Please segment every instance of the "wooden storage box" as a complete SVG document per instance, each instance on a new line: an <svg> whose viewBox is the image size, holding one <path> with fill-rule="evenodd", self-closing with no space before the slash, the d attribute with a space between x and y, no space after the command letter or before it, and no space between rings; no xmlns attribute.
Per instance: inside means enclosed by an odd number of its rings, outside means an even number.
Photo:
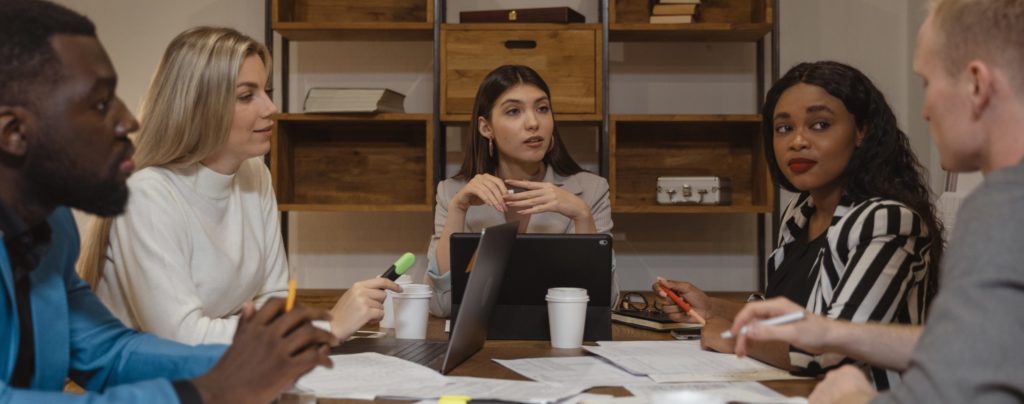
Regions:
<svg viewBox="0 0 1024 404"><path fill-rule="evenodd" d="M361 116L282 114L276 116L271 155L271 168L280 210L345 210L354 211L377 210L406 211L430 211L433 206L433 133L431 116L424 114L384 114Z"/></svg>
<svg viewBox="0 0 1024 404"><path fill-rule="evenodd" d="M496 67L506 64L520 64L529 66L537 71L549 85L553 97L552 105L557 117L572 120L602 120L602 44L600 24L534 24L511 26L507 24L445 24L441 31L441 118L447 121L469 121L478 87L486 75Z"/></svg>
<svg viewBox="0 0 1024 404"><path fill-rule="evenodd" d="M769 175L766 169L759 115L680 115L648 116L614 116L611 123L609 180L612 191L613 210L617 212L691 212L695 213L732 212L770 212L772 208ZM682 206L660 205L656 202L657 178L661 176L715 176L729 178L732 186L732 204L723 206Z"/></svg>

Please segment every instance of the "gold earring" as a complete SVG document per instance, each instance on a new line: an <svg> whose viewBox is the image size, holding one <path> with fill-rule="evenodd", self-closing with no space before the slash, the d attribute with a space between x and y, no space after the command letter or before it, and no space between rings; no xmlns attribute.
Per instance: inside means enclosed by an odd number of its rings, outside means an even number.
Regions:
<svg viewBox="0 0 1024 404"><path fill-rule="evenodd" d="M489 156L492 157L493 157L494 154L493 141L492 139L488 139L488 146Z"/></svg>

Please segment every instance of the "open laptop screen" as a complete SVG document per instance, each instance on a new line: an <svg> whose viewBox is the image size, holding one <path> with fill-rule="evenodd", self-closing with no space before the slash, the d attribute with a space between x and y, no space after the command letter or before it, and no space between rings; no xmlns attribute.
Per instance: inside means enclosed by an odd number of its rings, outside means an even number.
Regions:
<svg viewBox="0 0 1024 404"><path fill-rule="evenodd" d="M577 287L587 289L589 297L585 340L610 339L610 310L612 303L612 239L610 235L600 234L518 234L516 238L495 309L495 318L499 319L490 325L488 335L490 339L548 339L548 328L545 296L549 287ZM472 233L456 233L451 236L452 300L452 314L457 318L457 310L463 301L468 274L455 268L466 268L479 242L480 235Z"/></svg>

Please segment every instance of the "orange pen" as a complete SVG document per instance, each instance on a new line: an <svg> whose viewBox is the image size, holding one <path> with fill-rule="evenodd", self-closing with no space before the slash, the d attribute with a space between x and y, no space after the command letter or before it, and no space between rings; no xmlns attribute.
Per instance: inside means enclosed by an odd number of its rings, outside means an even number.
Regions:
<svg viewBox="0 0 1024 404"><path fill-rule="evenodd" d="M288 292L286 300L285 312L290 312L294 306L296 295L296 280L292 278L289 282Z"/></svg>
<svg viewBox="0 0 1024 404"><path fill-rule="evenodd" d="M698 319L701 324L706 324L705 319L701 316L688 304L681 298L670 289L663 285L659 284L659 288L677 305L685 312L689 315L693 317Z"/></svg>

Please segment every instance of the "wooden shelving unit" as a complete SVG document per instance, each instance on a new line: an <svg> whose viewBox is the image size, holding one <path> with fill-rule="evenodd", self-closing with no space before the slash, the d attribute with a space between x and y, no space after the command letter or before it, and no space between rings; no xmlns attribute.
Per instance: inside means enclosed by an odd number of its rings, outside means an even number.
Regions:
<svg viewBox="0 0 1024 404"><path fill-rule="evenodd" d="M698 23L689 24L649 24L650 0L600 0L598 20L571 24L463 24L446 22L446 0L268 0L268 44L274 50L272 31L282 35L275 53L282 63L283 93L287 94L290 41L420 41L434 49L434 110L432 114L385 114L362 116L279 114L271 162L280 208L285 211L432 211L434 186L444 177L446 164L445 127L468 125L475 91L486 73L500 65L510 63L530 65L540 72L551 88L558 123L597 127L600 173L609 178L615 214L651 213L668 214L697 214L720 213L755 214L758 218L759 261L764 262L765 214L773 212L775 195L764 160L758 115L664 115L610 115L609 106L608 42L748 42L756 44L758 100L765 91L765 36L772 32L777 41L777 0L703 0ZM732 182L732 203L723 206L659 205L654 202L657 176L727 176ZM777 45L772 45L772 75L777 76ZM283 100L282 111L288 111L288 97Z"/></svg>

